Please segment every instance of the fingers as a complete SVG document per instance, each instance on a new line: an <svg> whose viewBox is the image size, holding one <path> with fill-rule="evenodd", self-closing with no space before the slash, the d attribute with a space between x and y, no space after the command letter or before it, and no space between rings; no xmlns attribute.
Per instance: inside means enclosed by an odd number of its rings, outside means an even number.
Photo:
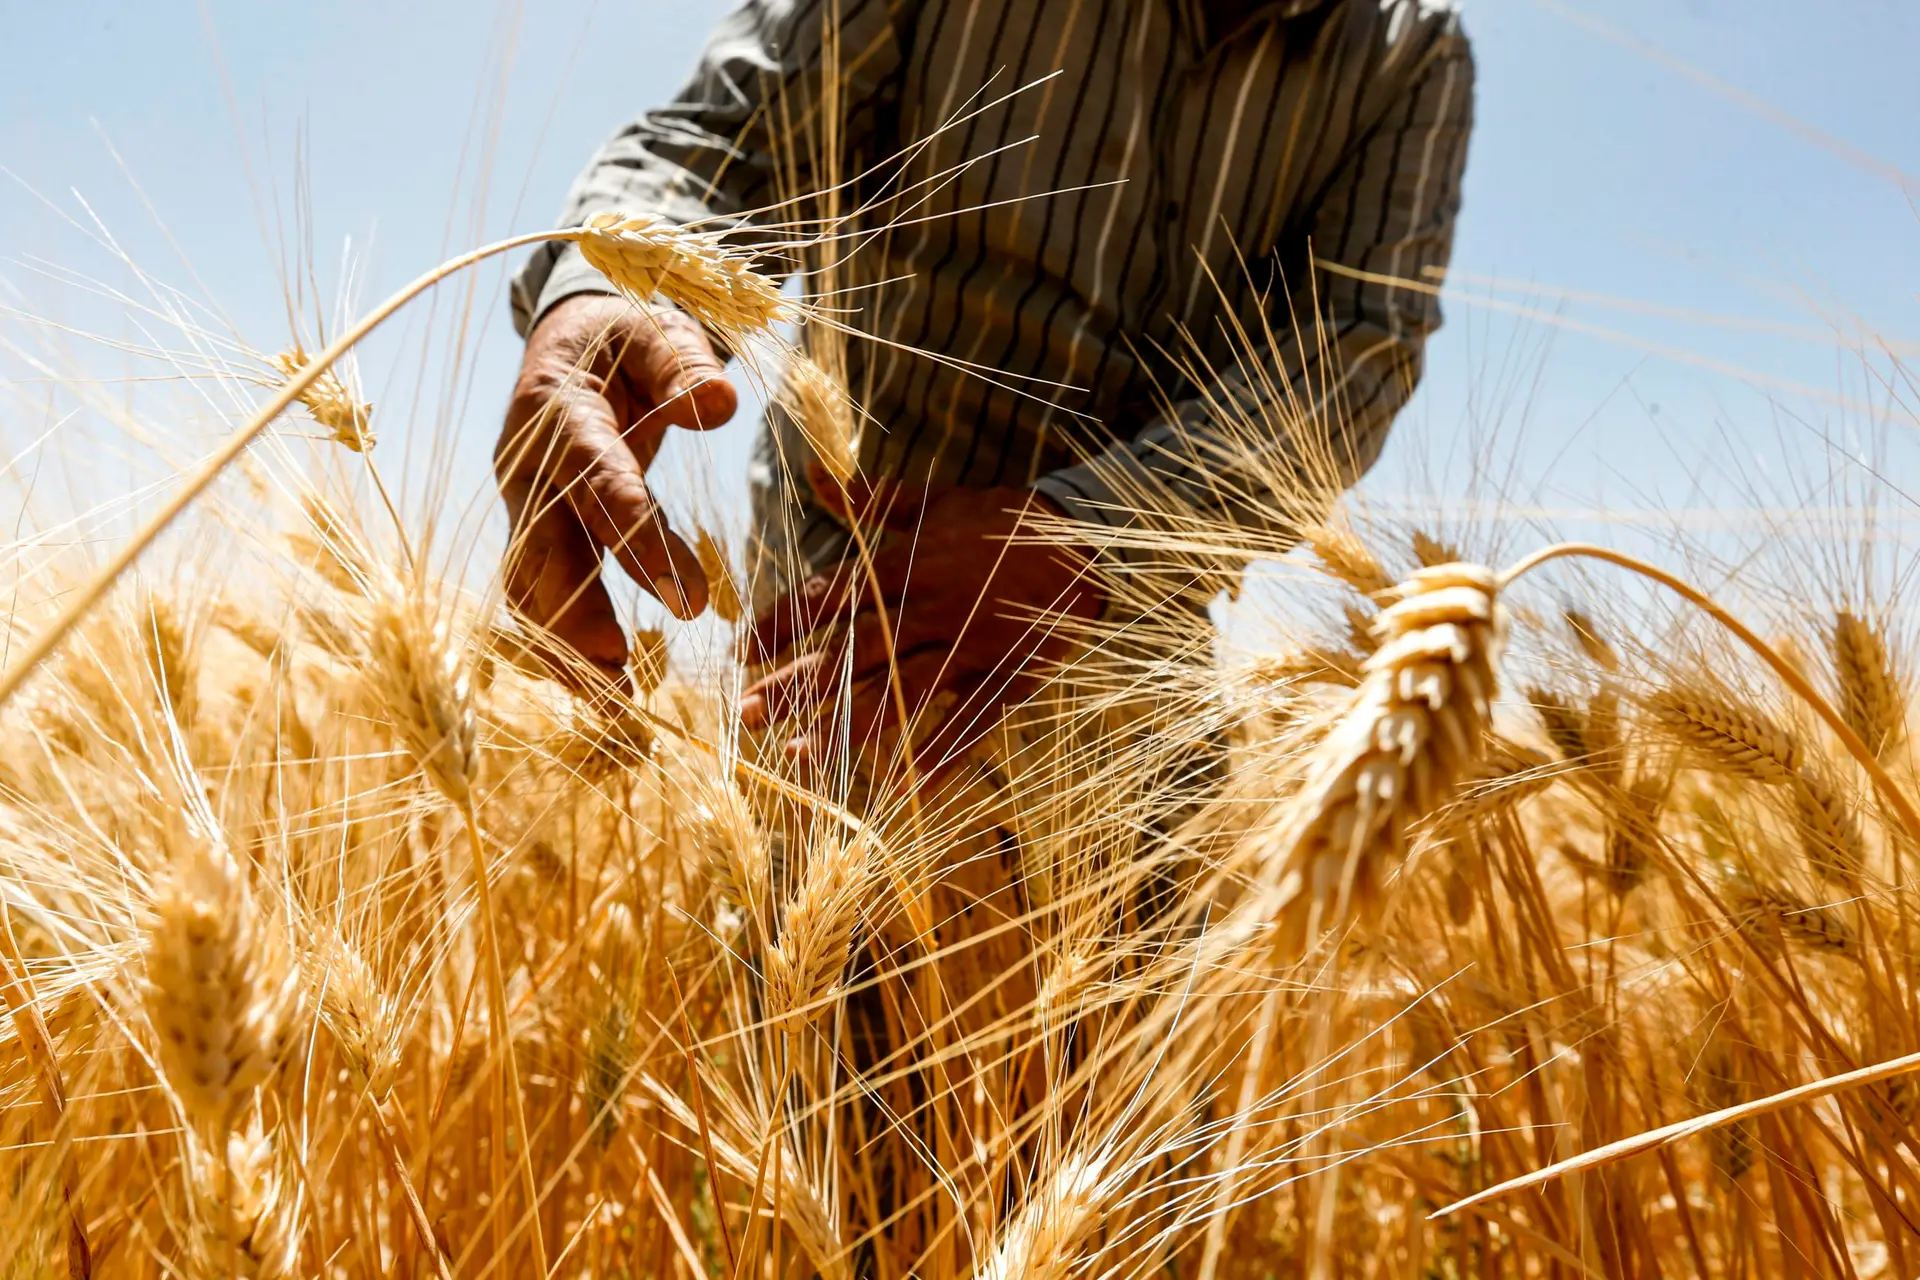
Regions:
<svg viewBox="0 0 1920 1280"><path fill-rule="evenodd" d="M543 591L563 600L590 581L581 602L558 613L557 637L581 628L599 648L587 657L599 664L612 647L604 635L598 557L610 550L622 568L682 620L698 616L707 603L708 585L692 547L675 533L646 485L645 474L669 425L703 429L721 424L735 412L738 398L702 328L681 312L649 313L619 298L581 295L563 300L543 317L532 333L495 455L496 474L525 548L511 572L514 594L534 609L556 607Z"/></svg>
<svg viewBox="0 0 1920 1280"><path fill-rule="evenodd" d="M845 713L819 716L787 743L787 754L796 761L819 765L827 762L829 745L844 731L857 751L874 741L887 728L900 726L898 703L904 703L909 721L918 720L953 674L944 648L929 648L901 657L898 666L899 695L897 700L890 675L884 671L853 686Z"/></svg>
<svg viewBox="0 0 1920 1280"><path fill-rule="evenodd" d="M859 585L858 567L844 562L833 574L815 574L760 614L740 642L741 660L751 663L776 663L799 640L844 612L849 594Z"/></svg>
<svg viewBox="0 0 1920 1280"><path fill-rule="evenodd" d="M758 681L744 696L739 710L746 728L757 731L775 720L807 716L830 697L843 679L855 685L877 678L885 681L893 653L908 654L952 640L949 626L941 625L938 608L904 606L892 615L892 632L882 625L877 610L863 610L854 618L851 641L842 639L815 652L804 654Z"/></svg>
<svg viewBox="0 0 1920 1280"><path fill-rule="evenodd" d="M545 506L563 503L592 544L612 552L623 569L657 597L677 618L694 618L706 606L707 586L696 554L671 528L646 485L642 465L623 438L614 410L589 374L579 373L557 387L539 384L517 391L496 461L503 489L517 485Z"/></svg>
<svg viewBox="0 0 1920 1280"><path fill-rule="evenodd" d="M705 330L689 316L677 310L645 311L634 309L623 325L612 352L616 367L635 395L639 429L659 435L670 425L695 430L710 430L730 420L738 408L738 393L724 375L724 368Z"/></svg>
<svg viewBox="0 0 1920 1280"><path fill-rule="evenodd" d="M570 508L552 506L542 512L528 512L526 486L515 486L508 498L514 531L505 563L505 590L510 607L522 618L565 643L609 677L617 677L627 661L628 651L625 635L600 576L600 549L592 543Z"/></svg>

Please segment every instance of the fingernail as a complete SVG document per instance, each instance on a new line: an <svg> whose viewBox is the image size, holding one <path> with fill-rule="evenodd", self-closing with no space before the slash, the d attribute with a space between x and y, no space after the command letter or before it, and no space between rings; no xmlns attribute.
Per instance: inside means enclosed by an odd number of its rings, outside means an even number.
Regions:
<svg viewBox="0 0 1920 1280"><path fill-rule="evenodd" d="M759 728L764 719L765 703L763 698L757 695L750 695L742 699L739 708L739 717L743 726L749 729Z"/></svg>
<svg viewBox="0 0 1920 1280"><path fill-rule="evenodd" d="M653 580L654 592L665 606L676 618L686 619L688 610L688 603L684 593L671 575L661 575Z"/></svg>

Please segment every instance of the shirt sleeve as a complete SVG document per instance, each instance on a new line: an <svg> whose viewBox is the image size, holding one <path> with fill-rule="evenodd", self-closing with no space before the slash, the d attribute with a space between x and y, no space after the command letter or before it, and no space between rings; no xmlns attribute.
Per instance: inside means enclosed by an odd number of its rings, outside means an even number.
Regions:
<svg viewBox="0 0 1920 1280"><path fill-rule="evenodd" d="M711 37L687 86L666 106L644 113L601 146L570 191L559 226L576 226L594 213L651 214L676 224L741 225L755 211L815 187L809 154L821 135L821 112L837 109L843 118L840 137L867 137L894 96L901 61L892 0L747 0L723 19ZM570 243L538 245L512 284L511 301L515 329L524 337L543 313L573 293L614 291Z"/></svg>
<svg viewBox="0 0 1920 1280"><path fill-rule="evenodd" d="M1193 530L1225 523L1292 541L1286 524L1299 518L1299 502L1275 487L1278 477L1351 485L1377 458L1394 417L1411 396L1422 374L1424 341L1442 322L1436 288L1450 256L1473 111L1473 62L1456 14L1443 14L1375 124L1352 148L1309 219L1308 261L1285 282L1285 295L1235 367L1214 371L1196 396L1174 402L1134 437L1083 463L1039 477L1034 485L1075 519L1113 529L1112 554L1129 561L1155 539L1129 540L1123 529Z"/></svg>

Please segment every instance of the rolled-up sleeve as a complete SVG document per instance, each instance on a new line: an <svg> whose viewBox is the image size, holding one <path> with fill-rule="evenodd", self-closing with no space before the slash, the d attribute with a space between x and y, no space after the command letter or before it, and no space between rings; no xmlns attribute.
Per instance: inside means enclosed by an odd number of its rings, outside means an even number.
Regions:
<svg viewBox="0 0 1920 1280"><path fill-rule="evenodd" d="M901 60L890 0L749 0L724 18L708 42L691 80L671 104L643 114L604 143L571 189L559 225L574 226L596 213L613 211L711 227L737 224L755 211L813 189L812 151L819 143L823 110L842 113L841 137L864 137L893 94ZM570 243L539 245L513 281L511 300L515 328L523 337L545 311L570 294L613 291Z"/></svg>

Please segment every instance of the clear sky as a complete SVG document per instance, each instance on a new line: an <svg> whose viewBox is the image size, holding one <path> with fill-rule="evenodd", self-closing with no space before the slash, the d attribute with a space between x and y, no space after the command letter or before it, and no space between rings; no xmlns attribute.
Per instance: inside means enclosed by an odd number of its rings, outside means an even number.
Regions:
<svg viewBox="0 0 1920 1280"><path fill-rule="evenodd" d="M1698 502L1693 484L1816 489L1793 446L1826 434L1920 484L1901 448L1912 423L1848 345L1920 343L1920 185L1920 52L1920 5L1899 0L1576 0L1468 0L1479 68L1478 103L1447 328L1430 349L1428 382L1367 489L1385 503L1406 492L1474 496L1465 468L1480 435L1497 429L1518 472L1509 496L1630 521L1640 506ZM0 102L0 303L131 339L132 327L83 291L47 278L45 260L124 288L130 278L68 221L87 203L143 267L222 310L261 349L285 342L279 262L302 205L324 298L336 298L344 247L351 241L361 299L376 298L444 255L489 237L550 224L570 179L605 132L676 89L720 6L705 0L546 0L525 9L446 0L293 4L272 0L0 2L9 53ZM394 471L405 454L411 493L471 529L486 507L486 456L518 355L497 270L478 275L469 330L453 325L462 297L368 350L365 369ZM749 428L742 424L680 449L675 471L722 508L737 511ZM138 480L134 463L80 459L84 495L98 502ZM218 428L189 416L151 422L163 450L190 457ZM38 432L33 383L0 403L7 441ZM450 385L444 358L422 359L429 317L436 352L457 344L467 361ZM33 342L30 328L6 324L10 344ZM132 366L92 356L98 371Z"/></svg>

